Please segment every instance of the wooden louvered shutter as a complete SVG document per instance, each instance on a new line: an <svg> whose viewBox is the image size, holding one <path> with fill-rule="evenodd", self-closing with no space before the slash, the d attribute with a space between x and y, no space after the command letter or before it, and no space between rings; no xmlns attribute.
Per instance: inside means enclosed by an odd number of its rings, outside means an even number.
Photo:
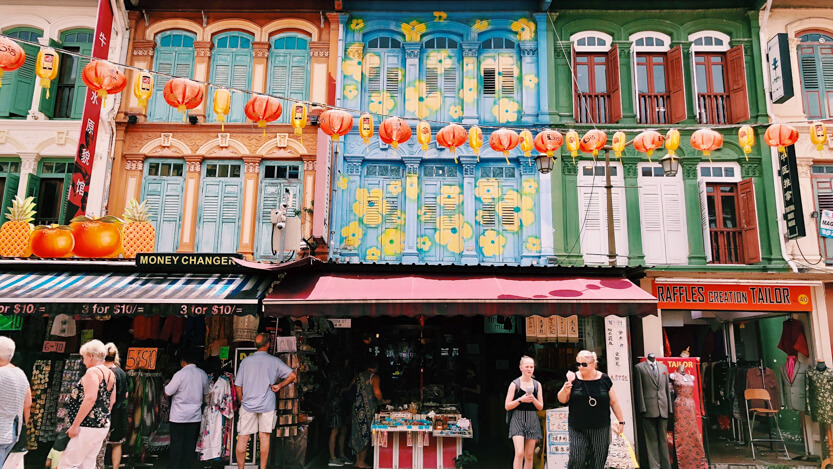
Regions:
<svg viewBox="0 0 833 469"><path fill-rule="evenodd" d="M202 184L200 208L201 212L198 222L198 228L199 232L197 240L197 252L220 252L215 249L215 245L219 232L219 225L222 185L221 181L214 179L205 179Z"/></svg>
<svg viewBox="0 0 833 469"><path fill-rule="evenodd" d="M579 222L583 229L580 235L581 250L586 263L591 264L596 264L603 263L608 259L603 254L602 211L601 213L600 189L591 187L581 187L579 190Z"/></svg>
<svg viewBox="0 0 833 469"><path fill-rule="evenodd" d="M502 53L499 57L498 61L500 81L499 85L500 97L514 99L517 87L517 80L518 78L515 73L514 57Z"/></svg>
<svg viewBox="0 0 833 469"><path fill-rule="evenodd" d="M727 74L728 88L730 99L730 117L732 123L740 123L749 119L750 115L748 100L744 59L743 46L741 45L730 49L727 53Z"/></svg>
<svg viewBox="0 0 833 469"><path fill-rule="evenodd" d="M212 56L211 63L212 68L211 79L212 84L218 87L232 87L232 64L233 56L230 52L222 51L215 51ZM216 116L213 110L213 92L208 95L208 104L207 108L211 121L216 121ZM232 122L234 115L230 108L230 113L227 118L227 122ZM233 103L235 93L231 93L231 98Z"/></svg>
<svg viewBox="0 0 833 469"><path fill-rule="evenodd" d="M382 66L385 58L384 54L380 58L380 65L365 65L368 63L367 58L370 53L366 53L363 59L363 63L366 70L367 88L368 94L374 92L378 92L382 91L382 78L383 70Z"/></svg>
<svg viewBox="0 0 833 469"><path fill-rule="evenodd" d="M255 253L258 259L269 258L274 258L272 242L273 227L271 223L271 211L278 208L283 194L283 186L280 182L268 179L265 179L260 182L261 187L259 204L260 204L259 222L257 241L258 247ZM277 245L275 251L280 249Z"/></svg>
<svg viewBox="0 0 833 469"><path fill-rule="evenodd" d="M64 176L63 180L61 201L60 202L60 207L58 219L58 223L62 225L68 225L71 218L74 218L74 213L69 213L69 191L71 190L72 180L72 173L70 172Z"/></svg>
<svg viewBox="0 0 833 469"><path fill-rule="evenodd" d="M160 179L154 178L147 181L143 199L147 200L149 215L156 232L156 252L175 252L178 247L180 222L182 211L183 178L168 178Z"/></svg>
<svg viewBox="0 0 833 469"><path fill-rule="evenodd" d="M481 226L485 229L498 229L497 205L499 198L495 197L488 200L483 200L482 205ZM480 183L485 188L493 188L492 193L496 193L496 189L500 186L496 179L488 179Z"/></svg>
<svg viewBox="0 0 833 469"><path fill-rule="evenodd" d="M814 190L816 199L816 207L819 213L825 210L833 211L833 179L828 178L822 179L813 179ZM833 260L833 238L821 237L820 235L819 240L821 251L828 264ZM818 216L818 222L820 223L822 217Z"/></svg>
<svg viewBox="0 0 833 469"><path fill-rule="evenodd" d="M33 197L33 202L37 210L38 207L38 201L40 193L40 183L41 177L33 173L29 173L27 180L27 185L25 195L25 197Z"/></svg>
<svg viewBox="0 0 833 469"><path fill-rule="evenodd" d="M223 184L222 203L220 213L219 252L227 252L232 253L237 251L240 236L239 229L241 202L241 186L239 181L231 180L225 180Z"/></svg>
<svg viewBox="0 0 833 469"><path fill-rule="evenodd" d="M444 101L441 118L453 121L458 120L451 117L449 113L451 106L459 104L459 94L460 86L458 74L457 59L456 55L449 58L450 66L444 71L442 82L442 94Z"/></svg>
<svg viewBox="0 0 833 469"><path fill-rule="evenodd" d="M148 121L167 121L170 113L170 107L164 99L163 92L165 85L171 79L166 75L173 74L174 64L177 55L175 51L162 49L158 48L155 52L155 57L156 63L154 69L161 74L156 75L153 92L148 111Z"/></svg>
<svg viewBox="0 0 833 469"><path fill-rule="evenodd" d="M400 107L401 95L401 82L403 78L401 68L401 56L398 52L390 51L383 55L384 60L385 86L384 90L389 97L393 99L395 106L392 112L396 112Z"/></svg>
<svg viewBox="0 0 833 469"><path fill-rule="evenodd" d="M233 54L230 80L232 88L246 90L251 89L251 85L250 72L252 64L252 52L248 49L244 49L238 51ZM231 93L229 122L245 122L246 118L244 110L247 101L249 97L241 93Z"/></svg>
<svg viewBox="0 0 833 469"><path fill-rule="evenodd" d="M753 180L751 178L738 182L740 226L742 231L742 235L744 256L744 263L751 264L761 262L761 258L759 240L754 188Z"/></svg>
<svg viewBox="0 0 833 469"><path fill-rule="evenodd" d="M825 117L823 111L822 99L823 91L821 86L820 73L821 57L816 53L821 50L811 46L799 46L799 63L802 82L803 99L806 116L810 119L817 119Z"/></svg>
<svg viewBox="0 0 833 469"><path fill-rule="evenodd" d="M661 184L662 194L663 224L665 236L665 262L669 264L687 264L689 253L689 247L685 220L686 209L684 201L684 189L678 178L664 178Z"/></svg>
<svg viewBox="0 0 833 469"><path fill-rule="evenodd" d="M289 77L289 70L290 54L283 52L273 53L272 62L270 84L270 91L272 94L283 95L286 93L288 87Z"/></svg>
<svg viewBox="0 0 833 469"><path fill-rule="evenodd" d="M4 223L7 219L8 213L8 209L10 208L18 190L20 177L19 174L8 174L5 178L4 190L2 196L0 199L0 224Z"/></svg>
<svg viewBox="0 0 833 469"><path fill-rule="evenodd" d="M579 94L581 90L579 88L577 84L578 82L578 78L576 73L577 67L575 44L571 42L571 65L572 63L570 82L572 88L574 117L574 122L581 122L580 118L581 114L581 109Z"/></svg>
<svg viewBox="0 0 833 469"><path fill-rule="evenodd" d="M86 57L78 57L78 64L71 115L71 119L81 119L86 101L91 98L88 93L88 89L83 81L82 74L84 67L89 63L90 59ZM92 44L88 44L80 48L80 54L84 56L90 56L92 53Z"/></svg>
<svg viewBox="0 0 833 469"><path fill-rule="evenodd" d="M701 226L703 234L704 249L706 260L709 264L713 260L711 239L711 234L709 220L708 200L707 189L707 184L704 180L700 179L698 181L698 193L700 201L701 215Z"/></svg>
<svg viewBox="0 0 833 469"><path fill-rule="evenodd" d="M639 184L640 219L642 230L642 242L646 265L665 264L667 259L663 221L661 186L654 177L638 178Z"/></svg>
<svg viewBox="0 0 833 469"><path fill-rule="evenodd" d="M13 72L5 72L3 78L3 85L0 89L0 118L11 115L22 116L27 116L32 104L36 76L35 73L35 65L38 52L38 48L27 44L20 44L26 54L26 58L24 64L17 70Z"/></svg>
<svg viewBox="0 0 833 469"><path fill-rule="evenodd" d="M421 208L421 218L419 232L421 236L426 236L429 240L432 246L426 251L420 251L421 255L423 261L432 262L436 262L440 260L441 245L435 241L435 234L438 228L437 224L438 212L438 199L441 185L439 181L428 179L421 179L420 195L422 199Z"/></svg>
<svg viewBox="0 0 833 469"><path fill-rule="evenodd" d="M683 58L681 46L676 46L667 53L667 75L669 98L669 123L676 124L686 119L686 103Z"/></svg>
<svg viewBox="0 0 833 469"><path fill-rule="evenodd" d="M607 76L610 104L609 122L614 123L619 121L623 116L619 70L619 51L617 45L613 45L608 52L607 69Z"/></svg>
<svg viewBox="0 0 833 469"><path fill-rule="evenodd" d="M290 77L288 93L289 97L302 100L307 98L308 86L308 65L307 54L293 54L290 66Z"/></svg>

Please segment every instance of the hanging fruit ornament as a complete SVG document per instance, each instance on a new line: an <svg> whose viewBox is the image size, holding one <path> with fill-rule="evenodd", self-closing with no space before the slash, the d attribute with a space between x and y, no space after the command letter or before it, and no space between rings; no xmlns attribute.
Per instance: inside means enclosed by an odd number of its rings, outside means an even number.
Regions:
<svg viewBox="0 0 833 469"><path fill-rule="evenodd" d="M623 131L618 131L613 134L611 144L611 148L614 152L614 154L617 158L621 158L625 147L626 141L626 135Z"/></svg>
<svg viewBox="0 0 833 469"><path fill-rule="evenodd" d="M681 136L679 131L676 129L671 129L666 133L665 140L665 148L668 152L668 155L675 156L676 151L679 147L680 140Z"/></svg>
<svg viewBox="0 0 833 469"><path fill-rule="evenodd" d="M745 125L740 127L738 131L738 137L739 143L742 147L743 152L747 162L749 159L748 154L752 152L752 148L755 143L755 136L754 131L751 126Z"/></svg>
<svg viewBox="0 0 833 469"><path fill-rule="evenodd" d="M792 126L785 124L772 124L767 129L764 135L764 142L771 147L777 147L779 153L786 153L786 146L793 145L798 139L799 135L797 130Z"/></svg>
<svg viewBox="0 0 833 469"><path fill-rule="evenodd" d="M51 85L51 81L57 77L59 68L59 58L57 53L54 49L48 48L44 48L39 51L37 58L35 71L37 76L41 78L41 87L46 89L46 99L49 99L50 95L49 89Z"/></svg>
<svg viewBox="0 0 833 469"><path fill-rule="evenodd" d="M281 116L282 110L282 106L279 100L271 96L261 95L254 95L247 103L244 108L245 115L251 120L257 122L258 127L263 128L263 136L266 137L266 127L268 122L273 122Z"/></svg>
<svg viewBox="0 0 833 469"><path fill-rule="evenodd" d="M331 137L333 141L338 141L343 136L350 132L353 126L353 119L351 114L342 110L330 109L322 113L319 117L319 128ZM372 126L372 118L371 120L371 128Z"/></svg>
<svg viewBox="0 0 833 469"><path fill-rule="evenodd" d="M711 152L721 147L723 143L723 137L720 133L707 128L697 130L693 133L689 141L694 149L702 151L703 155L708 157L711 163Z"/></svg>
<svg viewBox="0 0 833 469"><path fill-rule="evenodd" d="M645 153L651 163L651 156L654 150L661 147L663 143L663 139L662 135L655 131L652 130L648 131L644 131L636 136L633 142L634 149L641 153Z"/></svg>
<svg viewBox="0 0 833 469"><path fill-rule="evenodd" d="M546 129L536 135L533 141L533 143L535 150L552 158L554 157L554 152L559 149L563 142L563 137L560 132L554 130Z"/></svg>
<svg viewBox="0 0 833 469"><path fill-rule="evenodd" d="M291 113L291 125L294 129L295 136L301 136L304 128L307 124L307 106L303 103L296 103L292 106Z"/></svg>
<svg viewBox="0 0 833 469"><path fill-rule="evenodd" d="M4 37L0 37L0 86L2 86L2 76L4 71L13 71L18 69L24 64L26 57L25 52L19 44L12 40Z"/></svg>
<svg viewBox="0 0 833 469"><path fill-rule="evenodd" d="M528 130L522 130L519 134L519 146L525 157L529 158L531 157L531 153L534 148L534 139L532 133Z"/></svg>
<svg viewBox="0 0 833 469"><path fill-rule="evenodd" d="M809 130L811 142L816 145L816 149L821 152L823 150L823 146L827 139L828 138L825 124L822 122L817 122L810 125Z"/></svg>
<svg viewBox="0 0 833 469"><path fill-rule="evenodd" d="M483 144L483 137L482 130L477 126L473 126L469 129L468 136L468 143L473 152L477 157L478 163L480 160L480 150Z"/></svg>
<svg viewBox="0 0 833 469"><path fill-rule="evenodd" d="M573 130L569 130L565 136L565 144L567 149L570 153L574 164L578 155L579 146L579 142L580 138L577 132Z"/></svg>
<svg viewBox="0 0 833 469"><path fill-rule="evenodd" d="M391 145L394 149L398 149L399 145L409 140L412 135L412 131L410 127L404 119L397 117L390 117L382 121L379 128L379 138L385 143Z"/></svg>
<svg viewBox="0 0 833 469"><path fill-rule="evenodd" d="M363 113L359 118L359 133L362 138L365 145L369 145L370 139L374 135L373 119L372 114L367 113Z"/></svg>
<svg viewBox="0 0 833 469"><path fill-rule="evenodd" d="M143 114L147 116L148 101L152 95L154 83L153 75L147 71L142 71L135 74L133 91L134 95L138 100L139 105L142 109Z"/></svg>
<svg viewBox="0 0 833 469"><path fill-rule="evenodd" d="M583 152L592 154L594 161L600 150L603 148L607 141L607 136L605 132L595 129L589 131L579 140L579 149Z"/></svg>
<svg viewBox="0 0 833 469"><path fill-rule="evenodd" d="M200 105L203 99L204 90L202 85L194 81L184 78L174 78L167 82L163 90L163 96L166 102L171 106L176 108L179 112L183 113L183 123L187 118L187 110L196 108Z"/></svg>
<svg viewBox="0 0 833 469"><path fill-rule="evenodd" d="M468 136L464 128L458 124L449 124L438 131L436 139L437 144L442 147L447 148L454 157L455 163L458 163L456 152L457 148L465 144Z"/></svg>
<svg viewBox="0 0 833 469"><path fill-rule="evenodd" d="M505 128L501 128L491 133L489 140L489 144L492 150L502 153L506 160L507 164L510 164L508 157L510 151L519 145L519 136L515 131Z"/></svg>
<svg viewBox="0 0 833 469"><path fill-rule="evenodd" d="M421 121L416 125L417 140L420 144L423 151L427 151L429 147L431 140L431 128L429 122Z"/></svg>
<svg viewBox="0 0 833 469"><path fill-rule="evenodd" d="M216 115L219 122L221 122L221 131L224 131L224 124L226 121L226 117L230 111L230 91L226 89L221 88L214 91L213 100L213 110Z"/></svg>
<svg viewBox="0 0 833 469"><path fill-rule="evenodd" d="M84 68L82 72L82 79L89 89L96 92L101 101L101 106L105 107L106 96L109 94L117 94L124 90L127 84L125 75L119 71L117 67L105 60L91 60Z"/></svg>

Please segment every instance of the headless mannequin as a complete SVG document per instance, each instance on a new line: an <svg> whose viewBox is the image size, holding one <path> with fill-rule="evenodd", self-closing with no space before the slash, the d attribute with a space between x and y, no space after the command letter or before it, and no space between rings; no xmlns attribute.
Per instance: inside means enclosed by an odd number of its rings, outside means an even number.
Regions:
<svg viewBox="0 0 833 469"><path fill-rule="evenodd" d="M639 364L635 367L634 380L634 394L637 412L640 421L647 453L647 464L644 464L645 469L670 469L670 463L666 441L667 422L671 414L671 399L667 370L665 366L657 361L654 353L649 353L645 362Z"/></svg>

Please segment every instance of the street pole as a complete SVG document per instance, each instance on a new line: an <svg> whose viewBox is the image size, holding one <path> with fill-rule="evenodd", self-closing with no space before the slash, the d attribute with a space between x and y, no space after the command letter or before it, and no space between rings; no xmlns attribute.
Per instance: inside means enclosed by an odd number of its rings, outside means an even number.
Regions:
<svg viewBox="0 0 833 469"><path fill-rule="evenodd" d="M608 254L608 262L610 266L615 266L617 258L615 242L615 233L613 209L613 199L610 167L609 148L604 148L605 162L605 182L607 209L606 213L607 219Z"/></svg>

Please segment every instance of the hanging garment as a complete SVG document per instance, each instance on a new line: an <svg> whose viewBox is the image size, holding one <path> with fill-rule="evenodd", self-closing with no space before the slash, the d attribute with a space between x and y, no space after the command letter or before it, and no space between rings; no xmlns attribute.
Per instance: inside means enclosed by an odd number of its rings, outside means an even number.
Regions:
<svg viewBox="0 0 833 469"><path fill-rule="evenodd" d="M805 357L809 357L809 352L807 343L804 335L803 326L801 322L790 318L785 321L782 326L782 334L777 347L783 351L789 356L799 353L803 354Z"/></svg>
<svg viewBox="0 0 833 469"><path fill-rule="evenodd" d="M807 373L806 402L807 413L813 417L814 421L829 424L833 423L833 370L829 369L824 371L820 371L810 368Z"/></svg>
<svg viewBox="0 0 833 469"><path fill-rule="evenodd" d="M788 357L788 363L782 366L779 371L780 386L782 394L782 400L786 409L804 412L806 409L806 393L807 365L795 360L795 357ZM793 359L792 373L789 369L790 359Z"/></svg>
<svg viewBox="0 0 833 469"><path fill-rule="evenodd" d="M259 317L254 315L247 315L243 316L234 316L233 339L234 342L253 342L257 334L259 323Z"/></svg>
<svg viewBox="0 0 833 469"><path fill-rule="evenodd" d="M221 376L211 387L207 405L204 410L201 425L200 437L197 446L197 450L200 454L200 460L205 461L224 457L226 453L225 442L225 427L234 414L234 402L232 398L232 386L230 380L225 376Z"/></svg>
<svg viewBox="0 0 833 469"><path fill-rule="evenodd" d="M690 376L673 373L671 383L676 396L673 406L674 412L674 439L678 469L703 469L707 467L704 449L700 433L697 424L697 414L694 399L694 379Z"/></svg>
<svg viewBox="0 0 833 469"><path fill-rule="evenodd" d="M182 317L170 317L166 318L161 332L160 339L175 344L180 344L184 331L186 318Z"/></svg>
<svg viewBox="0 0 833 469"><path fill-rule="evenodd" d="M77 334L76 322L73 317L65 314L60 314L55 317L52 325L50 334L54 336L63 337L71 337Z"/></svg>
<svg viewBox="0 0 833 469"><path fill-rule="evenodd" d="M772 406L772 409L776 410L780 409L780 393L777 384L775 373L771 368L764 368L763 373L760 367L751 368L747 371L746 380L746 385L745 389L765 389L769 394ZM749 403L749 408L766 408L766 403L762 400L751 400ZM739 393L740 403L744 402L743 393Z"/></svg>

